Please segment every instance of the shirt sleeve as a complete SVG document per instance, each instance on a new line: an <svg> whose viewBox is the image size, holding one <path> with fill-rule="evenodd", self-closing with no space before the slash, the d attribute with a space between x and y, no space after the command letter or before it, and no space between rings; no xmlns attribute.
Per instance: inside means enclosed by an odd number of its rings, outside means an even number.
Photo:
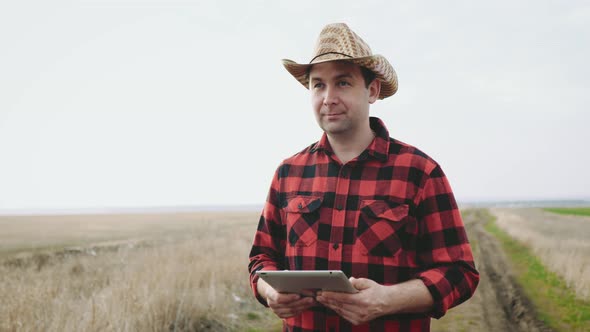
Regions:
<svg viewBox="0 0 590 332"><path fill-rule="evenodd" d="M437 165L432 171L424 184L422 194L417 206L417 215L419 223L420 237L418 248L418 259L425 268L417 277L422 280L430 292L434 300L434 306L430 315L435 318L441 318L447 310L469 299L475 291L479 281L479 274L475 267L472 253L461 216L449 183L441 168Z"/></svg>
<svg viewBox="0 0 590 332"><path fill-rule="evenodd" d="M250 275L250 283L255 296L260 303L267 306L266 300L260 296L257 289L258 277L255 271L264 270L280 270L284 269L283 265L284 259L284 253L286 242L286 230L282 222L279 192L279 168L275 173L258 225L249 257L250 262L248 267Z"/></svg>

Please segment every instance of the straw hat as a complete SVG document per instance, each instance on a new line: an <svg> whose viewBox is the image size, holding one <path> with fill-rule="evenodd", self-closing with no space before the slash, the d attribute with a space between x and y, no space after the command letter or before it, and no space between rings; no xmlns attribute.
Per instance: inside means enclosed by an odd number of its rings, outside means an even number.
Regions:
<svg viewBox="0 0 590 332"><path fill-rule="evenodd" d="M282 60L284 67L304 86L309 89L308 72L312 65L325 62L341 60L351 62L364 67L374 72L376 76L381 82L381 88L379 99L383 99L392 95L397 91L398 85L397 76L393 68L386 58L380 55L373 55L369 46L355 33L345 23L336 23L325 26L318 37L313 58L308 64L299 64L291 60L287 59Z"/></svg>

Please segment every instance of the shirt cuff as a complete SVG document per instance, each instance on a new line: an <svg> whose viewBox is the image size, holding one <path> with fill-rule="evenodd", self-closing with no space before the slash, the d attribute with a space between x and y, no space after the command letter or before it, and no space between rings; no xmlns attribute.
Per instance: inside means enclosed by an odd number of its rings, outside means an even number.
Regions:
<svg viewBox="0 0 590 332"><path fill-rule="evenodd" d="M452 290L451 289L450 285L441 272L437 270L431 270L421 273L416 277L422 280L429 291L433 299L434 303L432 309L427 314L433 318L438 319L445 315L448 308L446 307L443 294L450 294Z"/></svg>

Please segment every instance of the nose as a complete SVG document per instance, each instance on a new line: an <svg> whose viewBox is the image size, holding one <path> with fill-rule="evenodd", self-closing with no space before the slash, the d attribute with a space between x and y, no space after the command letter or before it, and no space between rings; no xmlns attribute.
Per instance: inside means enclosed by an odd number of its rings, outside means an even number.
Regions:
<svg viewBox="0 0 590 332"><path fill-rule="evenodd" d="M338 103L339 99L335 88L330 87L326 87L323 102L325 106L333 105Z"/></svg>

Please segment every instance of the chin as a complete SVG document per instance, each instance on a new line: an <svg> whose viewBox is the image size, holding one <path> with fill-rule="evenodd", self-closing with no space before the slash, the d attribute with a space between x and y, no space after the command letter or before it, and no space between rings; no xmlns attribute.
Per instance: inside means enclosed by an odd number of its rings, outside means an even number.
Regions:
<svg viewBox="0 0 590 332"><path fill-rule="evenodd" d="M347 132L347 130L343 128L329 128L329 125L327 128L323 128L325 133L332 135L341 135Z"/></svg>

